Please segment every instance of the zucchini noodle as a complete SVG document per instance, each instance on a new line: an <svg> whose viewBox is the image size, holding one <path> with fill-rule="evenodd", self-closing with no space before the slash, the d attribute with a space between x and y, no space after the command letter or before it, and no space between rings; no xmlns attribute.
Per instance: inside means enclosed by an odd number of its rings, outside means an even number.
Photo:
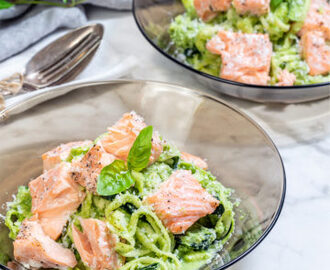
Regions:
<svg viewBox="0 0 330 270"><path fill-rule="evenodd" d="M139 258L129 262L124 265L120 270L135 270L144 266L150 265L156 263L157 263L161 270L168 270L173 268L169 268L167 264L163 261L161 259L145 256L146 257Z"/></svg>
<svg viewBox="0 0 330 270"><path fill-rule="evenodd" d="M169 34L171 39L171 43L174 47L168 46L169 52L174 52L174 56L194 68L201 71L219 77L221 66L221 56L210 53L206 48L206 43L221 29L228 31L247 33L267 33L273 45L273 55L271 61L269 85L276 85L280 74L283 69L287 69L291 73L293 73L296 77L295 85L302 85L326 82L330 82L330 74L313 76L309 75L309 67L301 55L300 40L297 34L302 26L302 22L291 21L289 15L296 12L290 8L289 1L282 1L276 8L272 8L267 14L262 16L246 15L239 15L233 6L228 11L219 13L216 18L208 22L204 22L197 16L193 2L193 0L182 0L186 12L174 18L169 28Z"/></svg>
<svg viewBox="0 0 330 270"><path fill-rule="evenodd" d="M220 250L232 234L234 229L234 219L233 204L229 201L232 191L226 188L209 172L179 159L177 163L177 169L190 170L195 177L208 192L219 200L221 204L214 213L201 219L183 235L174 235L167 230L161 221L148 205L143 204L143 198L158 187L171 173L174 169L163 163L156 163L141 172L136 172L132 174L135 179L139 179L138 186L118 195L106 198L88 193L80 209L71 219L66 231L62 236L61 241L66 247L72 247L71 224L73 223L80 229L79 217L85 218L96 217L104 220L111 232L119 237L115 249L117 253L126 258L126 262L119 270L139 270L152 265L159 267L149 269L164 269L168 270L181 269L185 263L200 262L206 262L214 256L215 252Z"/></svg>
<svg viewBox="0 0 330 270"><path fill-rule="evenodd" d="M144 258L151 258L144 255L150 254L154 254L160 258L157 262L162 261L162 265L165 269L169 269L168 264L173 262L178 269L181 264L178 258L172 253L172 241L167 230L154 212L146 206L142 205L142 201L138 196L127 193L116 196L115 199L105 208L105 216L110 230L120 236L126 243L121 242L117 244L116 251L124 257L132 258L141 256L145 256L130 262L128 267L125 265L124 269L136 269L141 262L145 262L148 260L141 260ZM118 222L119 223L127 223L123 230L118 230L112 221L112 215L128 202L138 209L131 214L128 223L125 219ZM140 220L144 217L147 222ZM116 219L120 218L117 214Z"/></svg>
<svg viewBox="0 0 330 270"><path fill-rule="evenodd" d="M234 229L234 218L233 205L230 201L231 190L224 187L211 173L184 161L180 159L181 154L174 145L167 142L163 153L158 161L139 172L133 171L131 173L134 180L134 185L116 195L106 196L95 195L85 190L86 194L84 201L70 219L57 242L74 251L78 263L72 270L86 270L91 268L84 264L75 246L72 231L72 224L79 230L84 231L79 221L90 218L97 219L105 222L109 230L117 240L115 250L124 263L119 270L171 270L191 268L189 264L196 264L192 270L209 262L228 240ZM213 213L201 218L183 234L172 234L163 224L151 207L144 202L145 198L156 191L163 182L167 180L174 171L179 170L190 170L195 178L199 181L202 187L221 203ZM31 198L29 190L21 186L15 201L10 204L11 208L7 213L6 223L10 230L10 237L15 238L19 230L19 226L23 220L31 216ZM209 29L201 33L200 38L204 40L213 31ZM202 41L198 46L203 46Z"/></svg>

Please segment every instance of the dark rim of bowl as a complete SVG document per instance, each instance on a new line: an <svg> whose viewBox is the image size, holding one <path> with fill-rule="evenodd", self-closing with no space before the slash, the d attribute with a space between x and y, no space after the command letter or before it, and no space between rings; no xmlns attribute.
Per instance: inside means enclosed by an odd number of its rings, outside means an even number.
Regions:
<svg viewBox="0 0 330 270"><path fill-rule="evenodd" d="M223 270L233 265L242 259L256 248L266 237L274 227L277 222L280 215L282 211L285 199L287 182L286 178L286 174L284 165L283 160L277 147L274 142L265 130L252 118L248 115L242 111L235 105L228 102L222 99L203 92L199 90L192 90L202 96L209 98L217 102L219 102L227 106L235 111L244 117L260 131L269 141L275 150L278 157L279 157L282 169L283 175L283 181L281 198L279 202L278 208L275 214L271 223L264 232L253 245L250 246L247 250L237 257L224 265L216 269L218 270ZM183 88L190 89L185 87Z"/></svg>
<svg viewBox="0 0 330 270"><path fill-rule="evenodd" d="M176 85L181 88L188 92L192 92L197 95L208 98L216 102L221 103L235 111L237 113L241 115L258 129L265 137L273 147L276 153L279 158L281 164L283 175L282 192L278 207L275 214L272 218L273 220L267 228L254 244L250 247L244 252L240 255L234 259L220 267L216 270L223 270L231 266L242 259L257 247L265 238L270 232L273 228L277 222L283 208L284 203L286 194L286 185L287 185L285 169L282 158L279 151L274 142L271 138L261 126L252 118L242 111L235 105L228 102L222 99L195 89L189 88L176 84L155 81L149 80L131 80L120 79L116 80L108 81L103 81L84 83L77 84L75 90L84 87L88 85L100 85L110 83L122 83L147 82L174 86ZM0 263L0 269L10 270L10 269Z"/></svg>
<svg viewBox="0 0 330 270"><path fill-rule="evenodd" d="M157 44L155 44L153 40L148 37L144 30L136 13L136 0L133 0L132 4L132 8L133 16L138 27L141 33L152 46L163 55L176 63L182 67L187 69L194 73L198 74L198 75L206 77L209 79L215 80L220 82L229 84L242 87L251 88L259 88L263 89L263 88L275 90L280 89L278 90L288 89L292 90L299 89L308 89L312 87L320 87L330 85L330 82L319 83L315 84L302 85L286 86L281 87L272 85L259 85L247 84L228 80L205 73L194 68L178 60L178 59L162 50Z"/></svg>
<svg viewBox="0 0 330 270"><path fill-rule="evenodd" d="M286 194L286 187L287 185L285 169L284 165L283 160L277 147L274 142L265 130L252 118L248 115L242 111L235 105L222 99L195 89L188 88L184 86L178 85L178 86L203 97L205 97L215 101L215 102L219 102L232 109L237 113L241 115L252 124L265 136L276 152L277 156L279 157L282 169L283 175L283 181L281 198L276 212L271 223L263 233L254 244L250 246L247 250L237 257L220 267L216 270L223 270L233 265L242 259L251 252L263 241L273 228L277 222L283 208L284 203ZM167 82L162 84L168 84ZM170 85L175 85L174 83Z"/></svg>
<svg viewBox="0 0 330 270"><path fill-rule="evenodd" d="M202 97L211 99L228 107L244 117L248 121L258 129L265 137L273 147L276 153L279 158L281 164L283 176L282 191L281 198L279 202L278 207L271 223L255 243L244 252L240 255L234 259L220 267L216 270L223 270L231 266L242 259L257 247L266 237L274 227L277 222L283 208L284 203L286 194L286 188L287 184L284 163L279 151L274 142L264 129L252 118L248 115L242 111L235 105L222 99L212 95L196 89L190 88L180 85L171 83L154 81L150 80L126 80L116 80L111 82L148 82L166 85L178 86L187 92L191 92ZM105 82L107 81L96 83L97 84L107 83Z"/></svg>

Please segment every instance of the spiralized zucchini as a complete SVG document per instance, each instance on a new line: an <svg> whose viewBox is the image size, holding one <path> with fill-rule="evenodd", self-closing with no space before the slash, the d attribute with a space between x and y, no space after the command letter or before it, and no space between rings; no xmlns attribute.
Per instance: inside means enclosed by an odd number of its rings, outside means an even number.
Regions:
<svg viewBox="0 0 330 270"><path fill-rule="evenodd" d="M83 202L76 212L71 216L60 237L57 241L64 246L73 250L78 263L73 270L91 269L83 263L78 252L75 248L72 233L72 224L80 230L82 229L80 222L81 219L95 218L104 221L112 234L116 235L117 241L115 250L125 262L119 270L150 270L157 269L172 270L181 269L193 263L197 263L192 270L208 262L222 247L233 233L234 227L234 218L233 205L230 201L231 190L224 187L211 173L184 161L180 159L181 153L173 144L165 142L164 150L157 162L138 172L132 170L131 174L134 179L134 185L123 192L109 196L101 196L90 193L85 190L86 196ZM220 201L219 207L211 214L200 219L183 234L175 235L168 231L151 207L144 203L145 197L155 192L163 182L167 180L176 169L190 170L195 177L209 193ZM11 230L10 236L15 239L21 222L32 215L31 210L31 198L28 188L20 187L15 201L9 204L10 208L7 214L6 224ZM199 34L204 41L211 33L213 29L206 29ZM198 46L204 46L202 41Z"/></svg>
<svg viewBox="0 0 330 270"><path fill-rule="evenodd" d="M126 258L144 256L143 258L147 258L146 254L153 254L162 259L164 269L169 269L167 265L174 263L179 268L180 263L177 257L171 253L173 245L169 233L153 211L146 206L142 205L142 201L137 196L126 193L127 194L118 195L107 207L105 211L106 219L110 226L109 227L114 233L126 240L127 244L121 243L116 248L117 252ZM127 220L123 215L116 215L116 223L126 224L124 225L126 226L119 229L113 221L113 214L122 206L127 203L131 203L137 208ZM130 263L130 268L123 268L126 269L136 269L137 265L142 262L140 258L136 260L136 264ZM146 221L141 221L144 217ZM119 219L124 219L126 220L117 220Z"/></svg>
<svg viewBox="0 0 330 270"><path fill-rule="evenodd" d="M283 1L274 8L272 8L268 14L262 16L244 15L239 15L232 6L228 11L221 13L215 18L209 22L205 23L198 18L194 9L193 0L182 0L186 10L184 14L177 16L170 25L169 32L172 42L176 48L175 57L192 66L196 69L215 76L219 76L221 67L221 60L220 56L212 54L207 50L205 46L208 40L216 34L219 29L237 32L250 33L267 33L273 45L273 56L271 61L270 80L271 85L278 83L278 77L281 71L285 68L296 76L295 85L300 85L326 82L330 82L330 74L324 75L312 76L308 74L309 70L307 64L302 58L299 46L299 40L297 33L303 24L300 21L291 21L293 11L289 1ZM298 6L295 8L302 8Z"/></svg>
<svg viewBox="0 0 330 270"><path fill-rule="evenodd" d="M277 82L277 79L281 70L285 69L292 73L296 75L296 80L295 84L298 85L312 84L326 82L330 81L330 74L322 76L323 75L313 76L308 74L309 68L306 62L302 60L300 55L299 40L296 35L290 32L285 37L283 41L278 43L274 46L274 52L272 57L271 68L271 83L274 84Z"/></svg>
<svg viewBox="0 0 330 270"><path fill-rule="evenodd" d="M164 155L161 162L155 163L139 173L134 173L134 178L139 179L137 183L138 187L134 187L123 193L106 198L88 193L79 211L72 217L67 229L63 234L60 241L67 247L72 247L71 224L73 223L79 227L79 217L87 218L94 217L105 221L110 231L119 237L120 241L116 245L116 252L125 258L126 263L122 266L120 270L162 269L168 270L181 269L185 263L200 262L206 262L211 259L216 252L222 248L223 244L227 242L234 229L234 219L233 204L229 201L232 191L226 188L209 172L179 159L180 152L174 151L176 158L172 155L166 155L168 159L178 159L174 169L169 166ZM164 182L175 169L181 169L190 170L196 178L207 191L219 200L221 204L214 213L201 219L184 234L175 236L168 231L151 208L143 203L144 197L153 192ZM80 260L79 266L76 270L81 269L83 264ZM79 261L79 254L76 254Z"/></svg>
<svg viewBox="0 0 330 270"><path fill-rule="evenodd" d="M32 199L28 188L23 186L18 187L18 192L13 202L8 203L7 205L9 209L6 214L5 221L6 226L9 228L10 232L9 231L9 236L12 240L16 238L23 220L31 216L32 216L31 208L32 206Z"/></svg>

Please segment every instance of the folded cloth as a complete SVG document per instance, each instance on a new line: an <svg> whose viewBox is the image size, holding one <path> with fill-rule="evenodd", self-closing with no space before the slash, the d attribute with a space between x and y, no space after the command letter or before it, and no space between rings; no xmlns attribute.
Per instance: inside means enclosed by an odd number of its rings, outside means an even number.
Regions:
<svg viewBox="0 0 330 270"><path fill-rule="evenodd" d="M87 20L82 7L65 8L37 6L25 15L26 16L21 17L16 20L4 23L0 28L0 61L21 51L57 29L63 27L75 28L85 24Z"/></svg>
<svg viewBox="0 0 330 270"><path fill-rule="evenodd" d="M84 8L82 5L76 7L68 8L45 6L16 5L6 10L0 10L0 61L12 56L22 51L49 34L60 28L75 28L86 24L87 20ZM102 7L118 9L130 9L132 0L88 0L83 4L91 4Z"/></svg>

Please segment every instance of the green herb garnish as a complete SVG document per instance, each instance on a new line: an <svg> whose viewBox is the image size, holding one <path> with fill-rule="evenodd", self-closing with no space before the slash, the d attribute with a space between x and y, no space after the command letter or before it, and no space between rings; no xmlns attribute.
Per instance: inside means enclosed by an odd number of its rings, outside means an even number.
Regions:
<svg viewBox="0 0 330 270"><path fill-rule="evenodd" d="M130 171L128 171L125 162L121 160L116 160L110 164L111 165L106 166L102 169L98 180L97 187L97 191L99 195L107 196L117 194L127 189L134 184L134 180L131 175Z"/></svg>
<svg viewBox="0 0 330 270"><path fill-rule="evenodd" d="M114 195L126 190L130 187L135 183L134 177L132 177L132 171L140 171L147 167L150 159L152 144L151 142L153 130L152 126L148 126L142 130L137 137L133 145L130 150L126 167L125 161L121 160L116 160L109 165L104 167L101 171L98 179L97 186L97 194L104 196Z"/></svg>
<svg viewBox="0 0 330 270"><path fill-rule="evenodd" d="M152 126L148 126L141 131L137 137L133 145L130 150L128 157L127 163L130 170L140 171L146 167L147 167L150 158L152 145L151 140L152 138L153 128Z"/></svg>

